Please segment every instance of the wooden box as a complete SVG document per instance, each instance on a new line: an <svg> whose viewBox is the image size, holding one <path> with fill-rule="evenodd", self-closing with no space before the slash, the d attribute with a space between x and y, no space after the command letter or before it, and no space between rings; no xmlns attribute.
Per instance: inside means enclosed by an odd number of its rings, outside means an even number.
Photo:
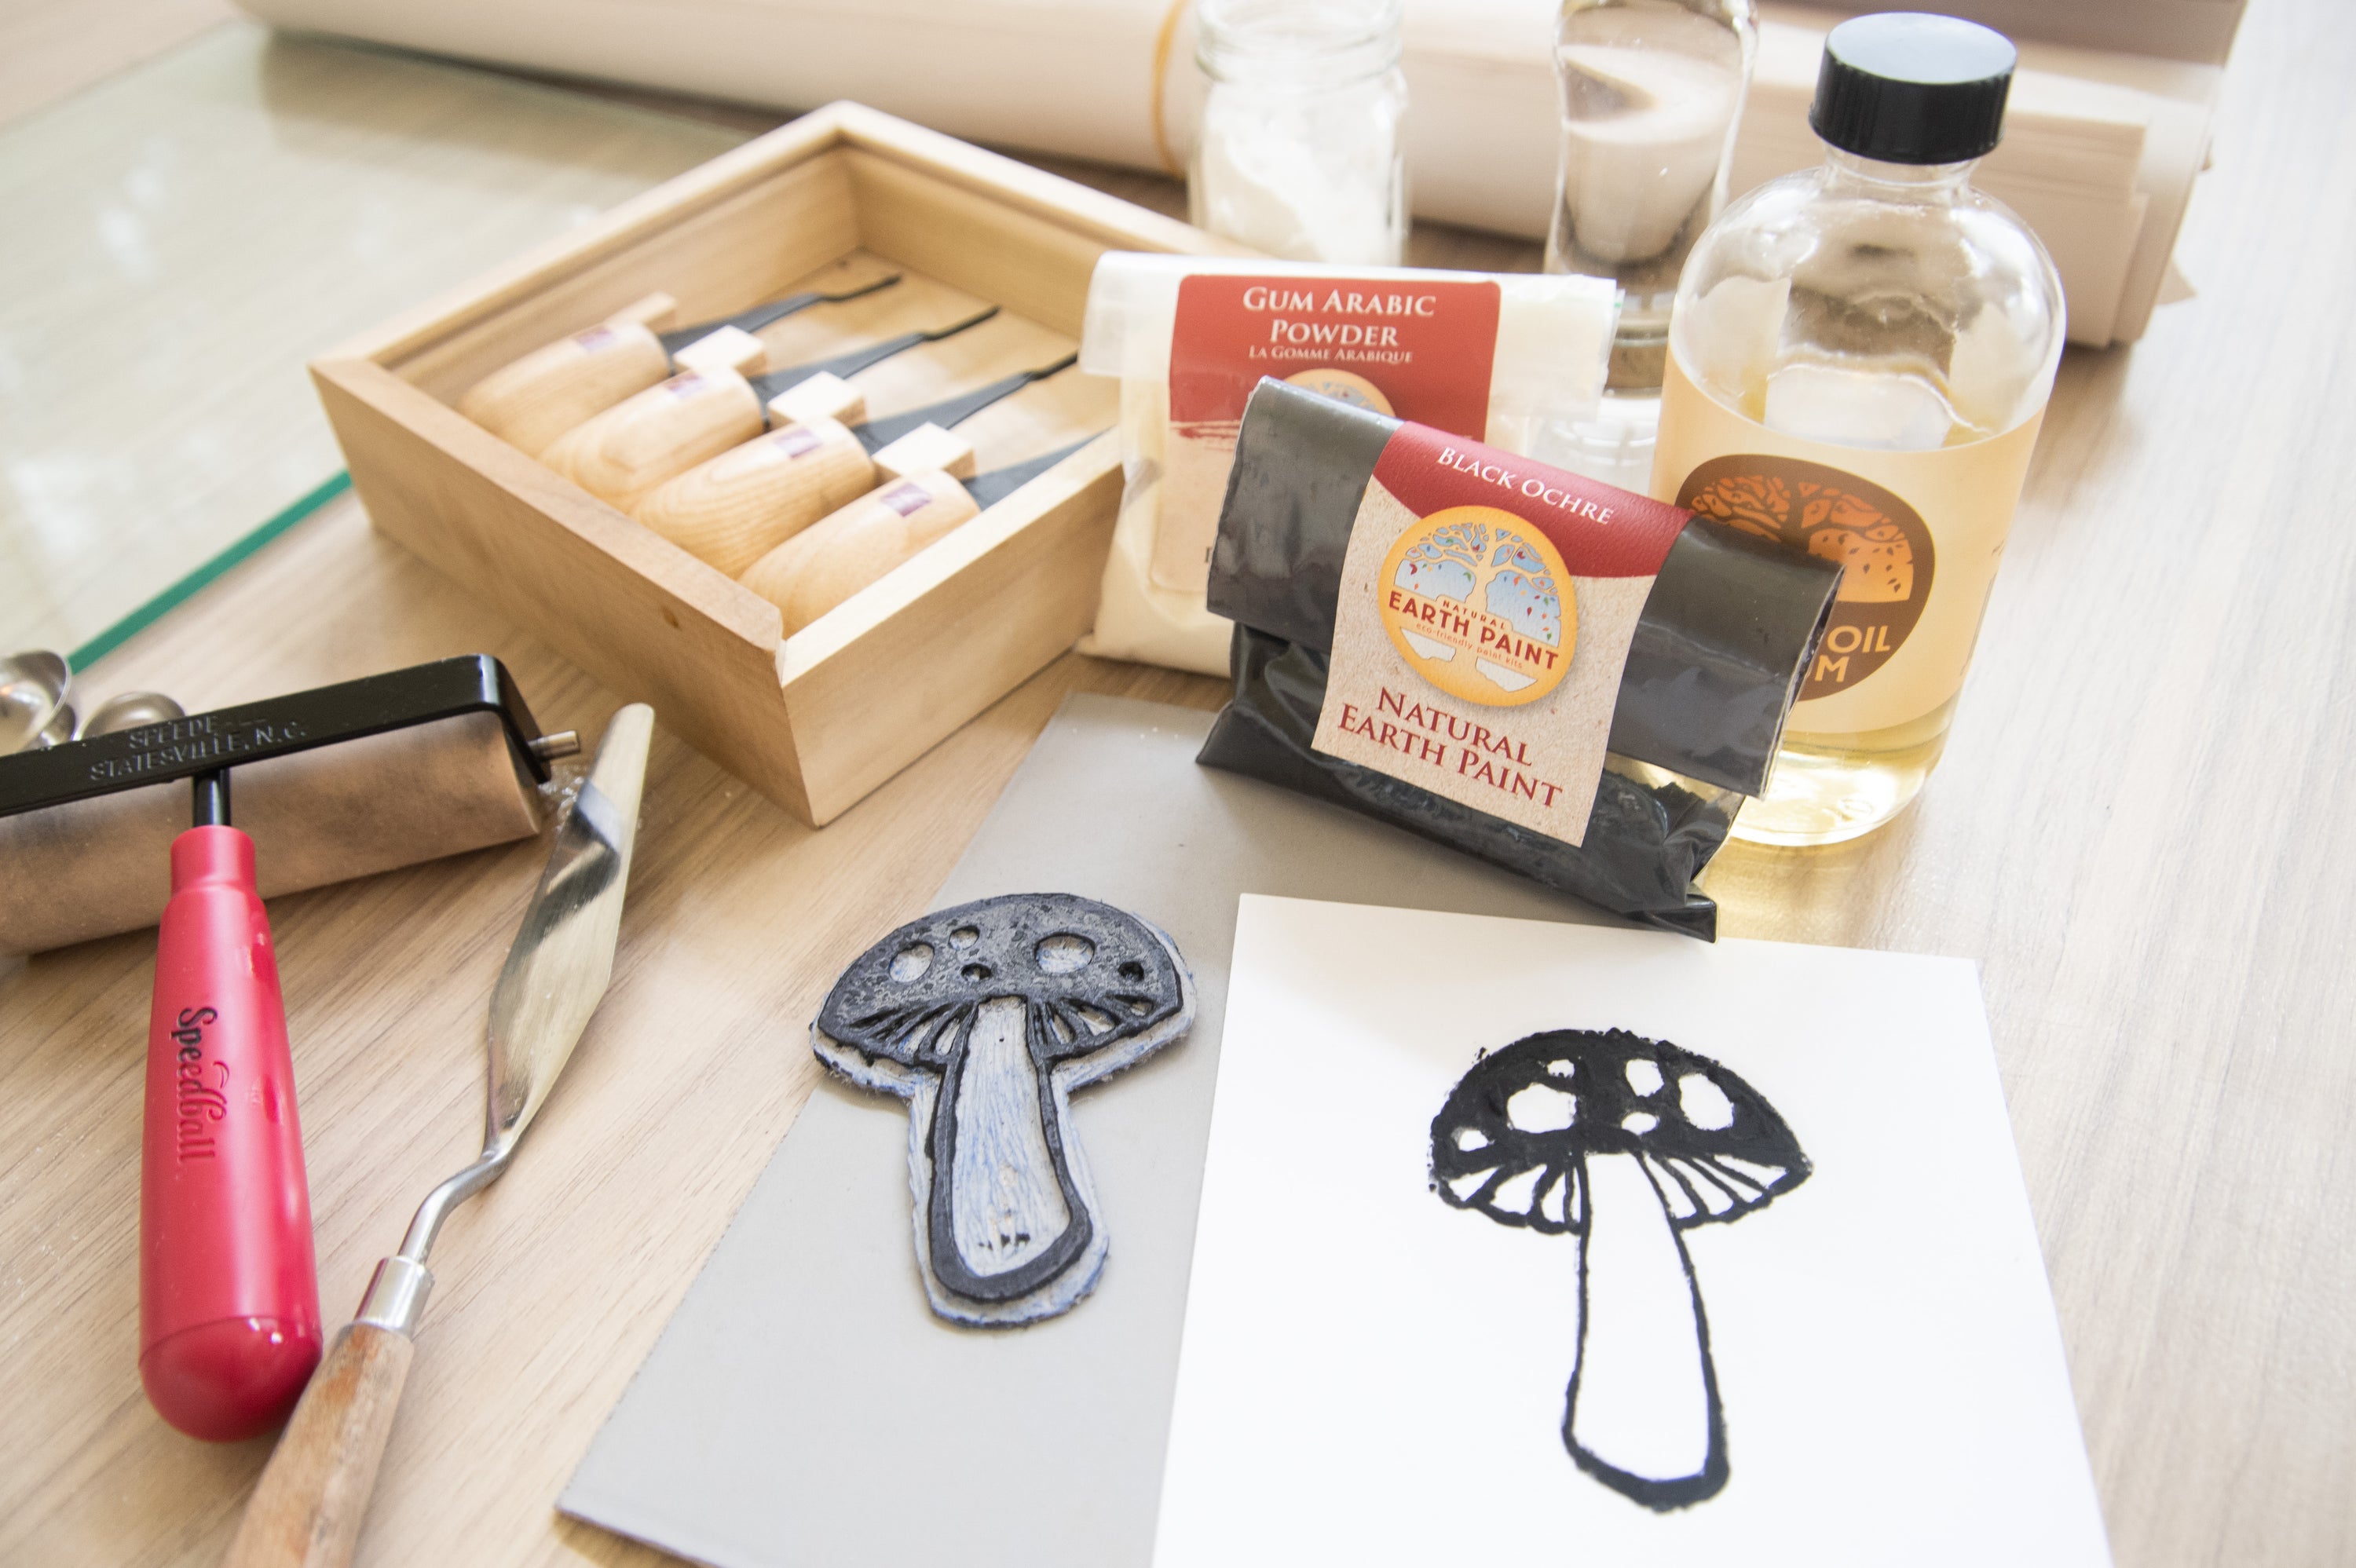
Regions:
<svg viewBox="0 0 2356 1568"><path fill-rule="evenodd" d="M854 304L805 311L767 330L774 363L799 362L964 315L980 300L1002 308L989 325L886 362L861 378L872 415L888 415L1054 359L1076 346L1092 265L1106 249L1233 251L1186 225L853 103L817 111L640 197L518 263L316 361L310 370L374 526L497 604L616 690L653 704L665 725L805 820L821 826L1071 645L1089 627L1119 496L1116 383L1066 370L961 426L990 470L1103 432L1051 470L788 639L776 607L458 414L453 405L487 371L659 290L677 297L681 322L713 318L823 280L899 272L905 282Z"/></svg>

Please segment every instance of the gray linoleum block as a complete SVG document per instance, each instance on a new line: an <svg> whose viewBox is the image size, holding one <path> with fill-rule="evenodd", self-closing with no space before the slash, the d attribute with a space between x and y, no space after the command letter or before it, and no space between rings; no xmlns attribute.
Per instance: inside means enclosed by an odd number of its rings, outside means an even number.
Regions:
<svg viewBox="0 0 2356 1568"><path fill-rule="evenodd" d="M1175 940L1199 986L1198 1020L1185 1039L1072 1102L1113 1244L1096 1291L1067 1314L1023 1328L978 1330L948 1324L931 1312L910 1244L906 1111L895 1101L822 1080L559 1499L564 1512L716 1568L898 1568L921 1562L983 1568L1125 1568L1150 1563L1238 897L1244 892L1575 922L1601 918L1571 901L1374 821L1194 763L1212 715L1160 705L1079 695L1066 699L930 907L1013 892L1070 891L1137 912ZM806 1019L778 1020L779 1072L809 1049Z"/></svg>

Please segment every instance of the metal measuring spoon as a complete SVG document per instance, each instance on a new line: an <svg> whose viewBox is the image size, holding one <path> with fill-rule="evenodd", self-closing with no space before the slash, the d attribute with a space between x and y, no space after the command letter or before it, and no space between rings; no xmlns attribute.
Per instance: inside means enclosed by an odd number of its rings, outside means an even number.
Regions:
<svg viewBox="0 0 2356 1568"><path fill-rule="evenodd" d="M0 755L48 746L73 738L75 718L67 699L72 681L67 661L53 652L32 650L0 658ZM62 734L57 731L62 719Z"/></svg>
<svg viewBox="0 0 2356 1568"><path fill-rule="evenodd" d="M150 691L130 691L116 694L99 705L80 726L73 738L85 739L185 718L187 712L176 700L163 694Z"/></svg>

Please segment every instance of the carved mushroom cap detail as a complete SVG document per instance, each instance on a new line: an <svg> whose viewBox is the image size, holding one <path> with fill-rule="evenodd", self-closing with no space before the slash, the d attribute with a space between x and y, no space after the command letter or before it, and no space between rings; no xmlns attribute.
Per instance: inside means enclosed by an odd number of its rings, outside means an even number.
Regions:
<svg viewBox="0 0 2356 1568"><path fill-rule="evenodd" d="M1075 895L1057 893L982 900L934 912L896 930L870 948L843 973L823 1005L817 1024L824 1035L874 1061L938 1072L945 1065L961 1023L984 1003L1000 998L1021 999L1032 1011L1033 1039L1045 1060L1063 1062L1154 1030L1181 1013L1187 1002L1182 971L1165 939L1145 923L1112 906Z"/></svg>
<svg viewBox="0 0 2356 1568"><path fill-rule="evenodd" d="M1614 1030L1552 1030L1527 1037L1480 1060L1461 1080L1431 1127L1432 1177L1439 1195L1453 1207L1477 1209L1500 1223L1550 1233L1584 1232L1587 1213L1584 1161L1589 1155L1624 1153L1638 1156L1657 1188L1670 1221L1678 1229L1738 1218L1806 1179L1811 1166L1793 1133L1765 1098L1729 1069L1675 1045Z"/></svg>

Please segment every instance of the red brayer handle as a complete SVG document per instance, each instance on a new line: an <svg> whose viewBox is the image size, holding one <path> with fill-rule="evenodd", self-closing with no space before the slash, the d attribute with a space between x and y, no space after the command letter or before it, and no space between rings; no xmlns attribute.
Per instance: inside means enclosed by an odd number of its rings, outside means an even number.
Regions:
<svg viewBox="0 0 2356 1568"><path fill-rule="evenodd" d="M313 1235L284 1008L267 918L255 887L253 840L234 827L211 826L183 831L171 846L172 894L161 921L145 1086L141 1217L141 1375L149 1401L170 1424L197 1438L226 1442L257 1435L284 1420L322 1354Z"/></svg>

